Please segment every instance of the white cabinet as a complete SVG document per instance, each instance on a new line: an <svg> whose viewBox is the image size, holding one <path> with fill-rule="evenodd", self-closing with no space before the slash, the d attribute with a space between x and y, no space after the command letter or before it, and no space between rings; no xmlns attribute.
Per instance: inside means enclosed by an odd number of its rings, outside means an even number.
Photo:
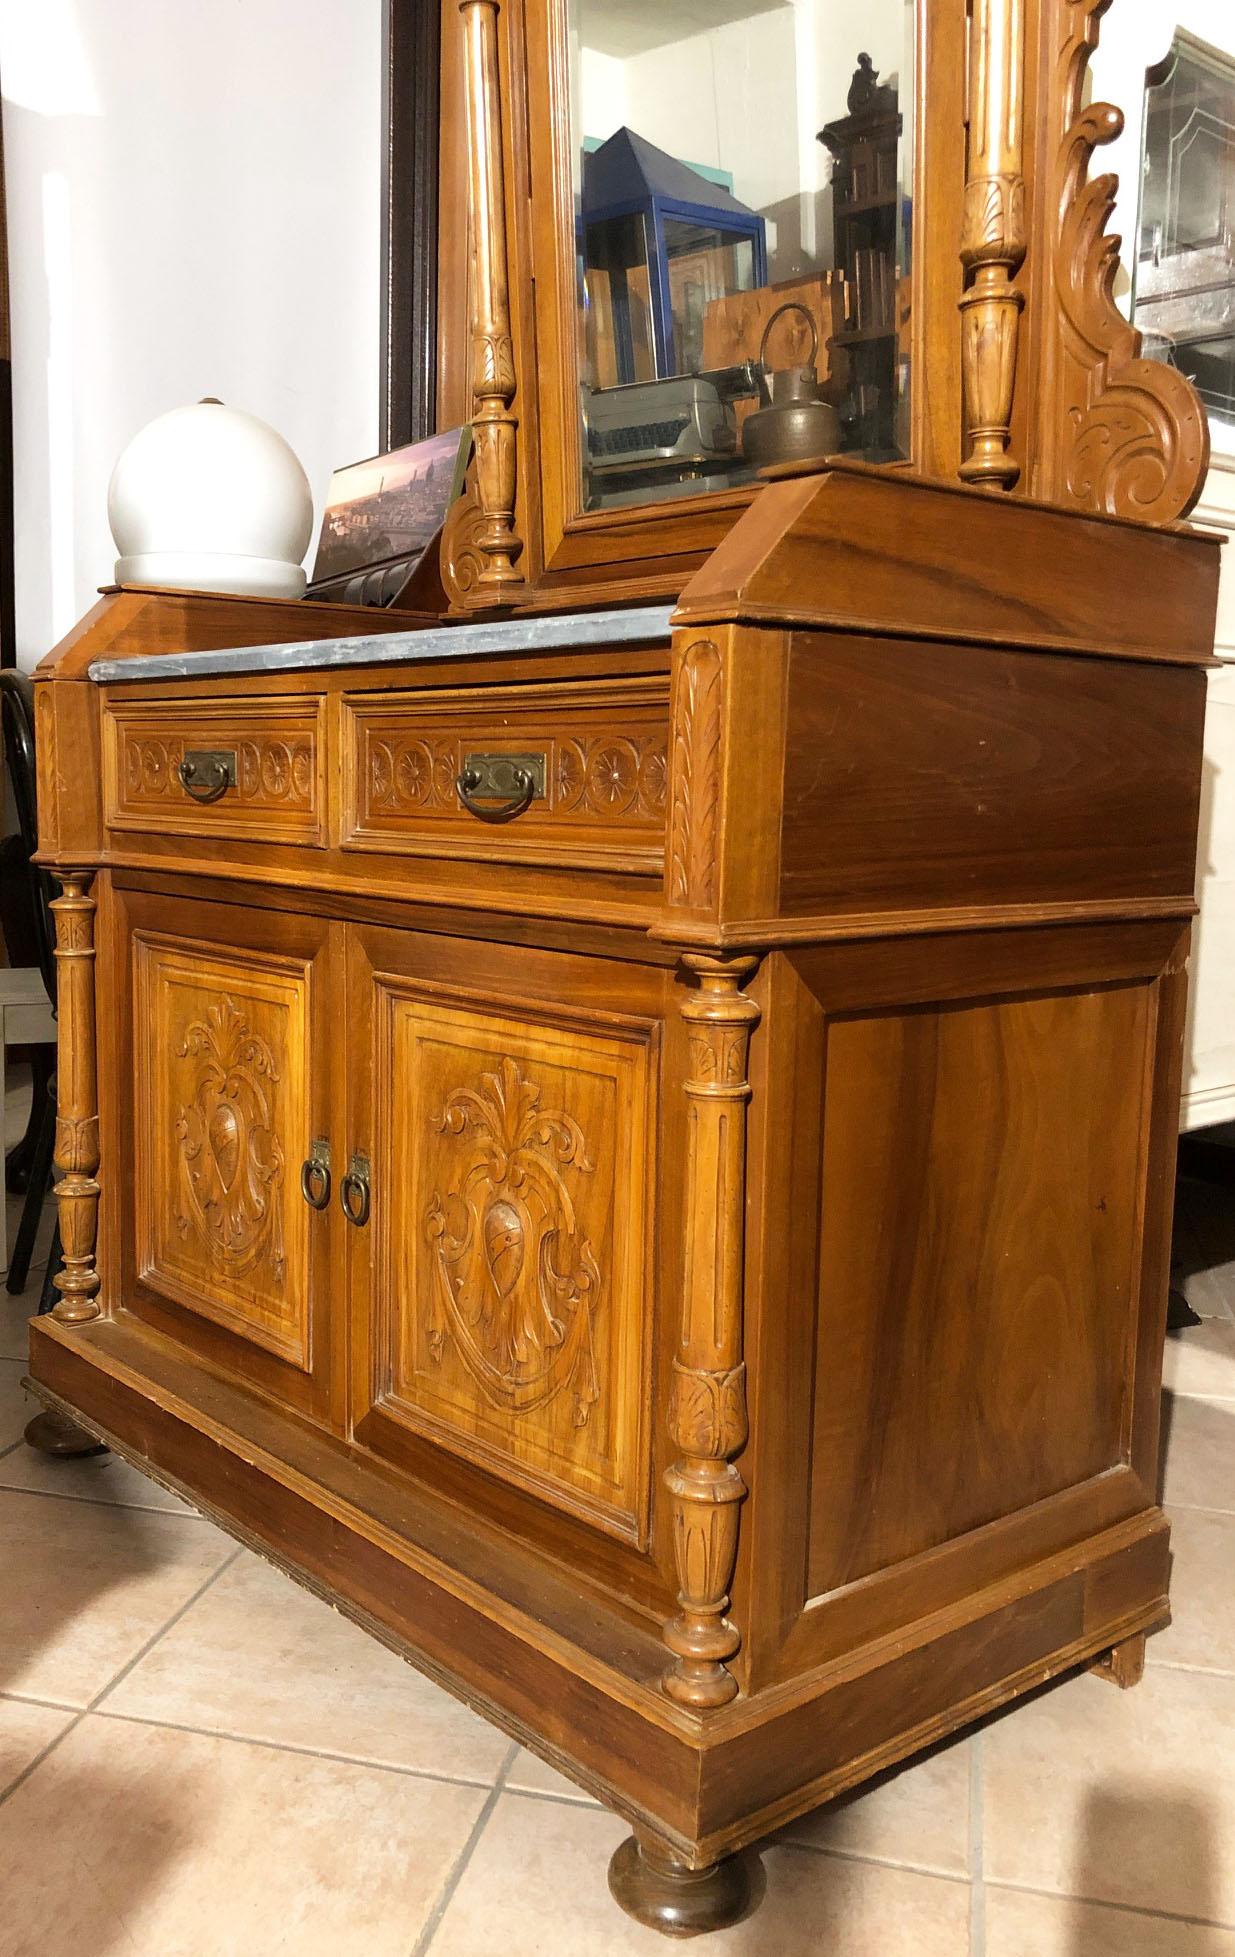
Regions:
<svg viewBox="0 0 1235 1957"><path fill-rule="evenodd" d="M1224 552L1215 651L1222 664L1209 675L1197 890L1201 908L1194 935L1181 1119L1185 1131L1235 1119L1235 455L1215 458L1204 498L1192 519L1231 534L1232 540Z"/></svg>

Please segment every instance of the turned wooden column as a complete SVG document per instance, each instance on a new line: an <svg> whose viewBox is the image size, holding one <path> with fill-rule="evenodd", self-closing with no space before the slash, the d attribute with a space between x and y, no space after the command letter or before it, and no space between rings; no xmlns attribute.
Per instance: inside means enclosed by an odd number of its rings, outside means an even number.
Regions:
<svg viewBox="0 0 1235 1957"><path fill-rule="evenodd" d="M758 961L690 954L682 962L699 983L680 1009L688 1027L691 1066L685 1089L689 1101L685 1204L684 1290L679 1348L674 1362L670 1419L678 1456L665 1478L672 1499L680 1613L663 1631L675 1659L662 1680L667 1694L691 1708L719 1707L735 1697L739 1686L725 1664L740 1648L740 1634L726 1617L737 1546L739 1507L747 1488L733 1461L745 1444L748 1432L742 1338L748 1042L760 1008L740 990Z"/></svg>
<svg viewBox="0 0 1235 1957"><path fill-rule="evenodd" d="M56 927L58 1047L55 1165L59 1175L56 1191L64 1266L54 1281L60 1295L52 1315L63 1323L81 1323L99 1316L96 1246L99 1185L96 1176L100 1161L96 1055L94 899L88 894L91 872L58 872L63 894L50 904Z"/></svg>
<svg viewBox="0 0 1235 1957"><path fill-rule="evenodd" d="M482 559L472 603L502 604L523 582L513 563L524 547L514 528L518 416L512 410L516 387L509 293L497 20L500 0L459 0L464 23L470 194L473 252L471 267L472 425L475 453L474 500L480 515L471 532L471 543Z"/></svg>
<svg viewBox="0 0 1235 1957"><path fill-rule="evenodd" d="M960 254L968 285L960 301L966 452L959 474L968 482L994 488L1010 489L1020 476L1020 465L1008 451L1023 296L1012 284L1027 251L1023 154L1024 30L1023 0L973 0L970 26L968 163Z"/></svg>

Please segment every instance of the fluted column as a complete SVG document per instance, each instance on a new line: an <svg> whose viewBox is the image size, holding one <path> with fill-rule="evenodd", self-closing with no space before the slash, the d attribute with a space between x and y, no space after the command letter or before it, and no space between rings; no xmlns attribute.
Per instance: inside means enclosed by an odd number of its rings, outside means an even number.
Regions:
<svg viewBox="0 0 1235 1957"><path fill-rule="evenodd" d="M757 961L691 954L682 961L699 983L680 1009L688 1027L691 1068L684 1088L688 1099L684 1283L679 1348L674 1362L670 1422L678 1456L665 1477L672 1501L680 1612L663 1630L674 1659L663 1680L666 1693L693 1709L721 1706L736 1696L738 1685L726 1664L740 1648L740 1634L726 1616L737 1550L739 1507L747 1488L733 1461L745 1445L748 1430L742 1340L748 1043L760 1009L740 990Z"/></svg>
<svg viewBox="0 0 1235 1957"><path fill-rule="evenodd" d="M97 1218L100 1191L97 1176L100 1161L96 1047L94 901L88 892L93 879L91 872L58 872L63 894L51 903L56 931L58 1045L55 1162L59 1175L56 1191L64 1263L54 1282L60 1294L53 1316L63 1323L87 1322L100 1314L97 1295L101 1283L96 1265Z"/></svg>
<svg viewBox="0 0 1235 1957"><path fill-rule="evenodd" d="M516 385L510 311L497 23L500 0L459 0L464 21L470 192L473 251L471 271L472 423L475 452L475 501L481 517L471 538L482 559L473 603L501 604L523 581L513 565L524 547L514 528L518 418L512 408Z"/></svg>
<svg viewBox="0 0 1235 1957"><path fill-rule="evenodd" d="M1008 490L1020 476L1020 463L1010 454L1010 427L1017 366L1022 295L1012 283L1027 253L1023 164L1024 0L973 0L970 26L968 163L960 253L968 285L960 301L966 452L959 473L967 482Z"/></svg>

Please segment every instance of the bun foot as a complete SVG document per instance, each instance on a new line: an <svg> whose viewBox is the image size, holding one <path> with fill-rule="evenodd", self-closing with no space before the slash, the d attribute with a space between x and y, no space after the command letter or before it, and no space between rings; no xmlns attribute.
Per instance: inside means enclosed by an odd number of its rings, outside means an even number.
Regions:
<svg viewBox="0 0 1235 1957"><path fill-rule="evenodd" d="M108 1450L97 1438L57 1411L47 1409L32 1417L24 1431L24 1437L28 1445L53 1457L72 1458L103 1453Z"/></svg>
<svg viewBox="0 0 1235 1957"><path fill-rule="evenodd" d="M610 1892L623 1910L642 1924L667 1936L686 1938L731 1926L750 1914L762 1900L766 1885L762 1865L755 1852L747 1850L695 1871L652 1840L630 1836L617 1848L610 1862L608 1874Z"/></svg>

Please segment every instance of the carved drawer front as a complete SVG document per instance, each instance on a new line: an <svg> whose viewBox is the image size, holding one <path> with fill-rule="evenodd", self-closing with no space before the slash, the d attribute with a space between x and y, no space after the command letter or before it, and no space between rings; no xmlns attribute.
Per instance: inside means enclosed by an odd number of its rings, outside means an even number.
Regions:
<svg viewBox="0 0 1235 1957"><path fill-rule="evenodd" d="M375 1042L378 1151L374 1189L381 1208L376 1300L379 1398L389 1415L515 1483L625 1538L643 1540L647 1509L648 1304L645 1183L650 1179L650 1024L614 1021L599 1031L515 1008L454 1003L407 980L379 979Z"/></svg>
<svg viewBox="0 0 1235 1957"><path fill-rule="evenodd" d="M304 961L251 951L236 954L140 933L134 936L134 1079L137 1269L141 1283L305 1371L309 1370L309 1209L301 1196L297 1177L309 1134L310 967Z"/></svg>
<svg viewBox="0 0 1235 1957"><path fill-rule="evenodd" d="M348 697L344 701L344 846L447 854L491 860L593 866L659 876L662 870L667 787L668 679L654 676L618 681L568 683Z"/></svg>
<svg viewBox="0 0 1235 1957"><path fill-rule="evenodd" d="M325 840L325 743L320 700L269 699L121 701L107 703L104 714L105 805L108 825L120 829L155 830L214 837L323 844Z"/></svg>

